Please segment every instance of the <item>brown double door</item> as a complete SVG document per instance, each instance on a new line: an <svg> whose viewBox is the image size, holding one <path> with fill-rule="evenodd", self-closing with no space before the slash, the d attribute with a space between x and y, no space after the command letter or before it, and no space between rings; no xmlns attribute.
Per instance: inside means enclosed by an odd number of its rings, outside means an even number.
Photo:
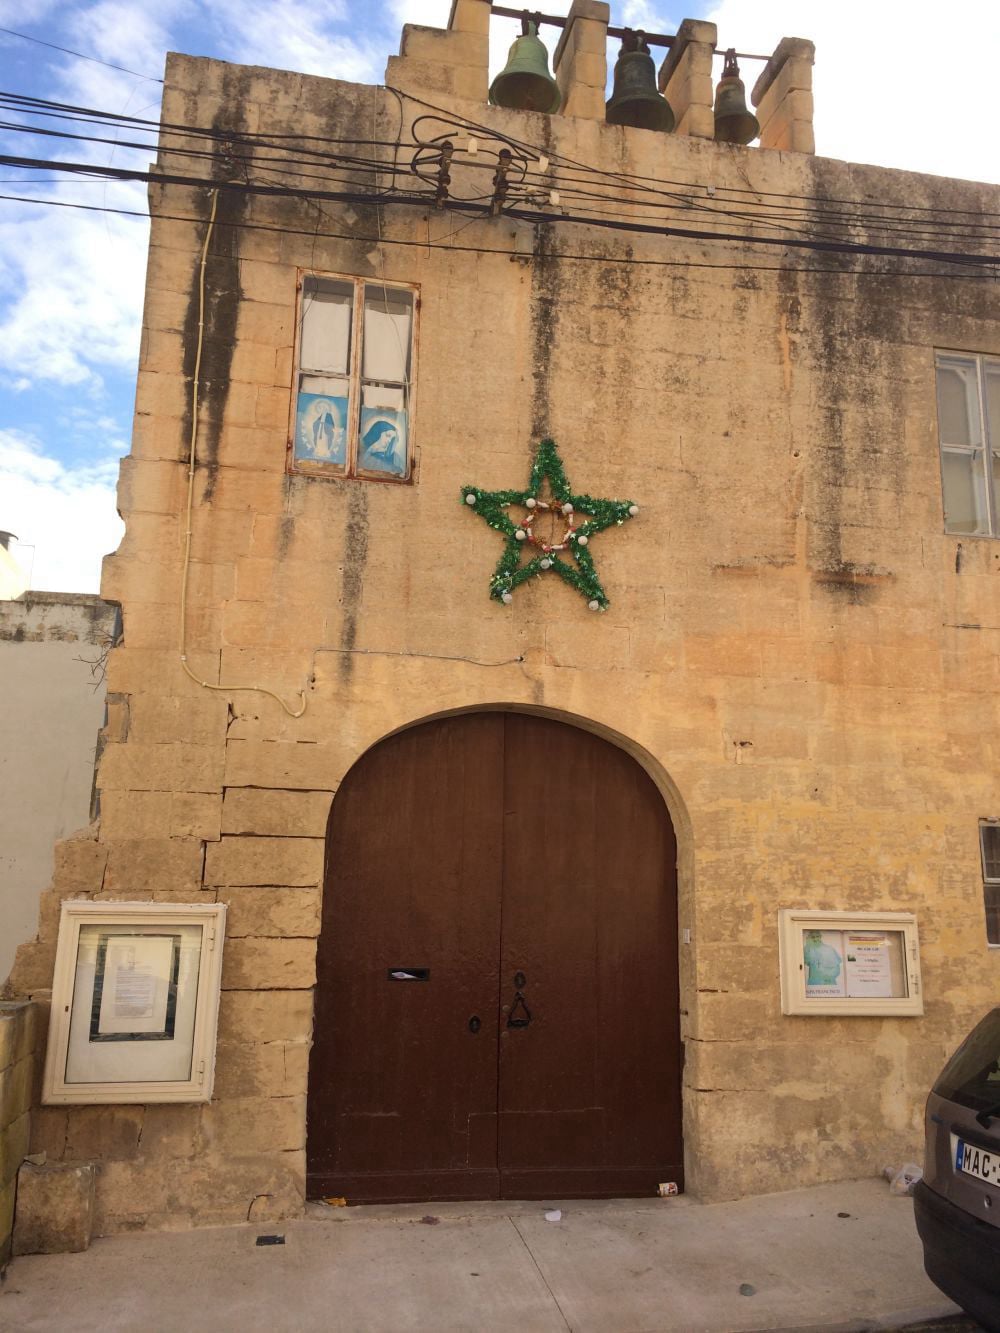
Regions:
<svg viewBox="0 0 1000 1333"><path fill-rule="evenodd" d="M545 718L513 713L480 713L440 719L392 736L369 752L347 776L335 800L330 825L308 1106L309 1196L343 1195L351 1202L507 1197L650 1195L661 1181L682 1181L682 1158L674 836L663 802L645 771L623 751L590 733Z"/></svg>

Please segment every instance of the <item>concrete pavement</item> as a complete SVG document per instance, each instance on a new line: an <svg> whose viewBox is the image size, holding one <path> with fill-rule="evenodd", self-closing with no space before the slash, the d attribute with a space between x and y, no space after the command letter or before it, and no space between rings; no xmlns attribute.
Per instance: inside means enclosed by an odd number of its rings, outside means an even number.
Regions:
<svg viewBox="0 0 1000 1333"><path fill-rule="evenodd" d="M86 1333L144 1329L155 1333L320 1333L402 1333L406 1330L482 1333L707 1333L758 1330L862 1330L896 1328L957 1313L924 1275L910 1199L892 1197L884 1180L865 1180L706 1206L688 1198L332 1208L310 1204L307 1218L282 1224L100 1239L84 1254L24 1257L13 1261L0 1294L0 1328L7 1333ZM283 1235L285 1244L256 1245L259 1235ZM545 1220L553 1208L562 1208L561 1221Z"/></svg>

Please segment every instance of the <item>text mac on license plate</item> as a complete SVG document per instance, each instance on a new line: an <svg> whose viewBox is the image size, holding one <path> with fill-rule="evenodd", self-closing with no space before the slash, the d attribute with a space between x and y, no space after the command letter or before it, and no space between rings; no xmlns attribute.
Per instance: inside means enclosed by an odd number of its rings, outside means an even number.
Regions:
<svg viewBox="0 0 1000 1333"><path fill-rule="evenodd" d="M987 1151L954 1137L955 1165L957 1170L996 1186L1000 1186L1000 1152Z"/></svg>

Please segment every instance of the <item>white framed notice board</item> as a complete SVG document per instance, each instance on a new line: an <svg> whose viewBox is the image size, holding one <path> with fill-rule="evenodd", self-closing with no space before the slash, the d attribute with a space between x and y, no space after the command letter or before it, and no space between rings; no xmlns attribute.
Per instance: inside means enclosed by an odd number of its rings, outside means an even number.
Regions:
<svg viewBox="0 0 1000 1333"><path fill-rule="evenodd" d="M67 901L62 904L52 995L52 1006L42 1097L45 1104L209 1101L213 1086L225 912L225 905Z"/></svg>
<svg viewBox="0 0 1000 1333"><path fill-rule="evenodd" d="M920 1016L923 1011L916 915L903 912L829 912L783 908L778 914L782 1012L786 1014Z"/></svg>

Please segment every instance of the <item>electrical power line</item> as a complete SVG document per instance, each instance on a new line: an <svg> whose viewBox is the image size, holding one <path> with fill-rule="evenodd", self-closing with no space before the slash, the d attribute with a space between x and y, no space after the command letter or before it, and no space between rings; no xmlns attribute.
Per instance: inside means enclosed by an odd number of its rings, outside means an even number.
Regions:
<svg viewBox="0 0 1000 1333"><path fill-rule="evenodd" d="M165 80L144 74L52 43L29 35L4 28L0 28L1 33L53 49L80 59L85 60L150 81L162 84Z"/></svg>
<svg viewBox="0 0 1000 1333"><path fill-rule="evenodd" d="M557 183L561 196L577 201L580 211L516 213L535 221L574 222L628 231L823 250L924 259L935 262L993 265L995 255L877 244L838 237L838 230L856 236L859 229L894 239L980 243L1000 240L1000 229L980 220L977 229L967 219L976 216L967 210L943 210L946 215L963 218L960 224L920 207L921 221L908 222L900 215L905 206L876 201L850 201L850 207L892 209L897 215L831 212L809 200L804 208L786 201L807 196L773 195L785 203L717 198L720 190L739 195L740 189L676 183L679 188L665 189L669 182L605 171L555 156L561 174L557 181L540 169L532 169L529 156L541 167L541 151L391 88L400 105L400 129L395 140L361 139L324 140L322 136L274 135L163 123L138 117L120 116L17 94L0 93L0 103L25 114L81 121L93 128L130 126L160 137L160 150L171 158L203 162L223 160L228 174L242 170L244 183L230 186L264 193L284 191L305 198L331 197L342 202L371 202L375 195L346 199L343 192L300 189L301 180L364 187L368 176L391 178L377 193L379 200L427 206L426 192L401 189L396 180L411 170L426 185L419 163L431 168L447 134L457 135L459 124L498 143L515 145L523 173L503 211L512 217L511 204L540 208L537 201ZM399 166L403 96L440 114L418 116L409 130L415 136L420 123L435 120L447 132L406 146L416 150L408 169ZM148 151L157 145L5 122L0 129ZM150 180L146 173L97 170L85 164L10 158L11 164L31 164L104 179ZM351 153L330 153L330 143L393 148L393 162ZM678 227L672 218L662 221L658 215L700 213L706 223L719 223L713 231ZM461 211L491 198L484 193L446 200L449 211ZM718 227L735 222L785 235L760 236L722 231ZM253 184L250 170L273 179L291 175L293 183L282 186ZM204 149L163 141L177 137L207 141ZM170 178L159 172L154 179L204 185L204 178ZM491 161L463 161L465 168L491 170ZM622 198L622 183L640 198ZM326 151L304 146L303 140L324 144Z"/></svg>
<svg viewBox="0 0 1000 1333"><path fill-rule="evenodd" d="M942 281L982 280L985 275L951 270L942 272L907 269L886 269L839 267L811 267L790 265L728 262L715 263L685 259L674 260L623 255L591 254L579 252L546 250L545 259L617 266L812 274L881 279L924 278ZM364 243L387 244L406 248L435 249L531 260L533 255L499 247L445 244L445 238L399 238L305 228L286 227L245 221L233 222L217 218L214 226L236 231L254 231ZM195 215L174 214L158 211L153 219L144 211L50 199L44 200L0 193L0 201L21 202L35 206L54 207L150 220L178 221L200 226L206 219ZM491 221L487 215L481 213L471 219L470 223Z"/></svg>
<svg viewBox="0 0 1000 1333"><path fill-rule="evenodd" d="M781 247L821 253L909 259L942 264L989 267L1000 266L1000 254L986 255L793 236L778 237L646 223L584 215L506 208L503 214L512 219L537 223L573 223L631 234L661 236L687 240L718 241L752 246ZM227 190L254 195L297 198L354 204L373 204L387 201L406 206L428 207L431 198L425 193L397 191L389 195L368 190L304 190L291 186L267 185L231 180L221 182L208 178L158 171L143 171L84 163L31 158L0 154L1 165L95 175L116 180L205 188L216 186ZM449 204L452 211L479 211L479 205L454 200Z"/></svg>

